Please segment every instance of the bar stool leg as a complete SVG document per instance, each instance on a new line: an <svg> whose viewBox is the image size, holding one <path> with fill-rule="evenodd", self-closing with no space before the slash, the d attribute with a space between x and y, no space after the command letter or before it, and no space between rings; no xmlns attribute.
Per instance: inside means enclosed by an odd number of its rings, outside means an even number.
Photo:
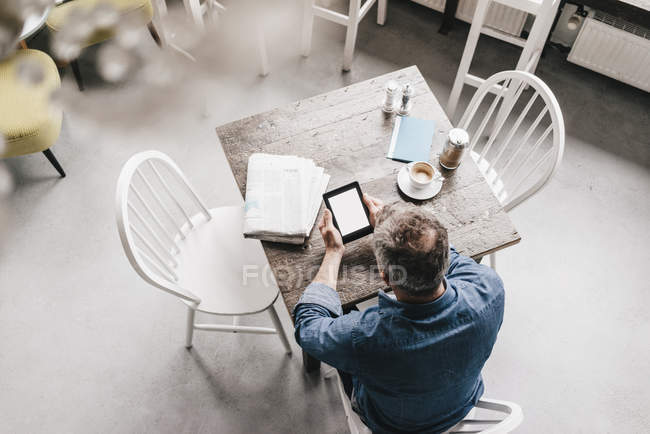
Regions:
<svg viewBox="0 0 650 434"><path fill-rule="evenodd" d="M452 119L457 107L460 96L476 47L487 12L490 4L490 0L479 0L472 21L467 40L448 102L447 107L447 116Z"/></svg>
<svg viewBox="0 0 650 434"><path fill-rule="evenodd" d="M314 17L313 8L315 0L303 0L303 16L302 37L302 41L301 54L305 57L309 56L311 49Z"/></svg>
<svg viewBox="0 0 650 434"><path fill-rule="evenodd" d="M383 26L385 23L386 18L387 14L387 0L378 0L377 20L377 24Z"/></svg>
<svg viewBox="0 0 650 434"><path fill-rule="evenodd" d="M533 25L516 67L517 70L525 70L531 61L532 56L537 56L528 72L534 73L542 51L556 15L560 2L559 0L547 0L543 5L542 9L535 18Z"/></svg>
<svg viewBox="0 0 650 434"><path fill-rule="evenodd" d="M529 72L534 74L549 33L555 18L560 2L559 0L548 0L544 4L544 8L540 11L536 17L515 69ZM505 96L501 106L498 111L494 125L497 125L509 111L507 109L510 105L514 96L514 90L518 84L513 82L511 85L513 92L508 92Z"/></svg>
<svg viewBox="0 0 650 434"><path fill-rule="evenodd" d="M343 71L349 71L352 63L358 30L360 7L360 0L350 0L349 12L348 16L346 37L344 50Z"/></svg>
<svg viewBox="0 0 650 434"><path fill-rule="evenodd" d="M268 57L267 52L266 40L264 32L261 27L261 23L258 23L257 32L257 37L258 49L260 57L260 75L264 77L268 75L269 71Z"/></svg>

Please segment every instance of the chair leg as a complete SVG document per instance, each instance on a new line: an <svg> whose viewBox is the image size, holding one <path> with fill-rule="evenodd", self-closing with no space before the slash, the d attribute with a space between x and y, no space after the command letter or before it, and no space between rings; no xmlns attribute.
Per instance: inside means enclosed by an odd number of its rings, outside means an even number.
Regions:
<svg viewBox="0 0 650 434"><path fill-rule="evenodd" d="M191 348L192 346L194 327L195 310L190 307L188 307L186 330L186 348Z"/></svg>
<svg viewBox="0 0 650 434"><path fill-rule="evenodd" d="M347 28L345 44L344 50L343 71L349 71L352 63L358 30L360 7L360 0L350 0Z"/></svg>
<svg viewBox="0 0 650 434"><path fill-rule="evenodd" d="M291 355L292 351L289 341L274 306L272 304L268 309L270 315L275 327L276 331L282 342L288 355Z"/></svg>
<svg viewBox="0 0 650 434"><path fill-rule="evenodd" d="M80 91L84 91L84 86L78 62L76 59L72 61L71 60L70 65L71 67L77 84Z"/></svg>
<svg viewBox="0 0 650 434"><path fill-rule="evenodd" d="M495 253L491 253L490 255L489 253L489 261L490 267L496 270L496 255Z"/></svg>
<svg viewBox="0 0 650 434"><path fill-rule="evenodd" d="M66 174L56 158L51 150L52 149L46 149L43 153L49 161L54 167L60 175L62 178L67 176L66 175Z"/></svg>
<svg viewBox="0 0 650 434"><path fill-rule="evenodd" d="M447 105L447 116L452 119L456 110L457 106L474 53L488 9L490 2L489 0L480 0L476 8L461 60Z"/></svg>
<svg viewBox="0 0 650 434"><path fill-rule="evenodd" d="M309 56L311 49L313 29L314 16L313 9L314 4L314 0L303 0L303 15L302 32L301 53L303 57Z"/></svg>
<svg viewBox="0 0 650 434"><path fill-rule="evenodd" d="M377 20L377 24L383 26L385 23L386 18L387 14L387 1L389 0L378 0Z"/></svg>

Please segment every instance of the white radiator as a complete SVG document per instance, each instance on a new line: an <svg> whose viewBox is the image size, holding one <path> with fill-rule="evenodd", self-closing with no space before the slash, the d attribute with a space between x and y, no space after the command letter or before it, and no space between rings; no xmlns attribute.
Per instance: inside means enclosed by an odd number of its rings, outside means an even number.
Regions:
<svg viewBox="0 0 650 434"><path fill-rule="evenodd" d="M523 11L499 4L491 3L485 23L486 26L514 36L519 36L525 23L527 14ZM456 18L466 22L471 23L478 0L460 0L456 15ZM445 0L412 0L418 3L440 12L444 12Z"/></svg>
<svg viewBox="0 0 650 434"><path fill-rule="evenodd" d="M646 91L650 93L650 30L598 11L595 11L591 16L587 17L568 56L569 61Z"/></svg>

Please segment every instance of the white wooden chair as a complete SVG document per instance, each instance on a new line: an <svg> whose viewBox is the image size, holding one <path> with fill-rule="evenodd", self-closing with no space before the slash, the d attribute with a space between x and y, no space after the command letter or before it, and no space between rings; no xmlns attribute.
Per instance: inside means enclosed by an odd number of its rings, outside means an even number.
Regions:
<svg viewBox="0 0 650 434"><path fill-rule="evenodd" d="M502 434L511 432L519 426L523 420L523 412L521 408L518 404L511 402L485 398L481 398L476 405L463 420L448 430L444 434L463 433ZM351 404L338 374L333 369L334 373L329 378L336 378L339 393L344 409L349 430L351 434L372 434L370 429L363 423L357 413L352 410ZM475 410L477 408L489 410L505 414L504 419L475 419Z"/></svg>
<svg viewBox="0 0 650 434"><path fill-rule="evenodd" d="M480 34L483 33L522 47L523 49L515 69L534 73L558 9L562 0L479 0L474 15L461 60L447 106L447 114L449 118L453 118L464 84L479 87L485 80L469 73L469 70ZM535 20L528 37L524 39L484 26L489 7L492 2L518 9L535 16Z"/></svg>
<svg viewBox="0 0 650 434"><path fill-rule="evenodd" d="M530 73L523 71L504 71L496 74L485 81L475 93L457 127L467 130L470 137L469 154L478 166L493 192L507 212L511 210L539 191L553 176L562 160L565 138L564 122L561 110L553 93L542 80ZM482 118L478 115L480 107L489 93L496 93ZM492 267L496 267L496 258L492 252L490 259ZM489 134L485 133L489 123Z"/></svg>
<svg viewBox="0 0 650 434"><path fill-rule="evenodd" d="M387 11L387 0L366 0L362 5L362 0L349 0L349 9L348 16L316 4L316 0L304 0L303 24L302 33L302 47L301 51L303 56L309 56L311 49L314 15L327 20L347 27L344 50L343 65L342 69L346 72L350 70L353 58L359 24L376 1L378 1L377 24L384 25Z"/></svg>
<svg viewBox="0 0 650 434"><path fill-rule="evenodd" d="M191 347L194 330L268 334L278 334L288 354L291 348L273 304L278 297L279 291L272 277L259 240L244 239L242 233L244 211L242 205L208 209L199 198L177 165L166 155L155 150L137 153L126 162L118 180L116 198L116 215L119 234L125 253L134 270L148 283L181 299L188 306L186 346ZM265 311L269 312L275 328L240 326L237 321L238 316ZM233 325L195 323L196 311L221 316L233 316Z"/></svg>
<svg viewBox="0 0 650 434"><path fill-rule="evenodd" d="M188 14L190 14L196 26L202 30L205 26L205 16L209 19L216 19L219 14L226 11L226 7L215 0L183 0L184 6ZM251 19L254 21L256 34L258 52L260 60L260 76L266 76L269 72L269 66L266 39L263 27L263 23L260 17L255 16Z"/></svg>

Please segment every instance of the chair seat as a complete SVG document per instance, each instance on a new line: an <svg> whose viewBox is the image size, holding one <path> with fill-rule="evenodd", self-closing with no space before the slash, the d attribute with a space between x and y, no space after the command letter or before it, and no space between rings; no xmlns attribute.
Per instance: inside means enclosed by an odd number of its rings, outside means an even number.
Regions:
<svg viewBox="0 0 650 434"><path fill-rule="evenodd" d="M62 120L62 110L50 104L51 93L60 87L60 78L55 62L45 53L37 50L28 49L16 51L9 59L0 62L0 133L5 136L6 146L5 150L0 154L0 158L7 158L46 150L53 145L59 136ZM32 62L40 67L44 78L38 83L33 85L18 77L18 67L23 62Z"/></svg>
<svg viewBox="0 0 650 434"><path fill-rule="evenodd" d="M131 14L141 14L143 22L143 24L150 22L153 16L153 8L150 0L74 0L55 7L50 14L46 22L49 29L54 32L58 31L64 26L68 14L75 10L86 9L90 9L101 3L107 3L115 7L122 15ZM113 35L113 29L103 29L95 32L86 41L85 46L90 46L111 38Z"/></svg>
<svg viewBox="0 0 650 434"><path fill-rule="evenodd" d="M228 315L239 315L263 311L275 301L279 292L259 240L245 239L242 234L244 211L242 206L211 208L212 219L206 222L202 215L197 215L193 220L198 221L185 239L177 243L180 251L176 256L178 262L177 273L179 278L178 285L192 292L202 300L197 310L208 313Z"/></svg>

